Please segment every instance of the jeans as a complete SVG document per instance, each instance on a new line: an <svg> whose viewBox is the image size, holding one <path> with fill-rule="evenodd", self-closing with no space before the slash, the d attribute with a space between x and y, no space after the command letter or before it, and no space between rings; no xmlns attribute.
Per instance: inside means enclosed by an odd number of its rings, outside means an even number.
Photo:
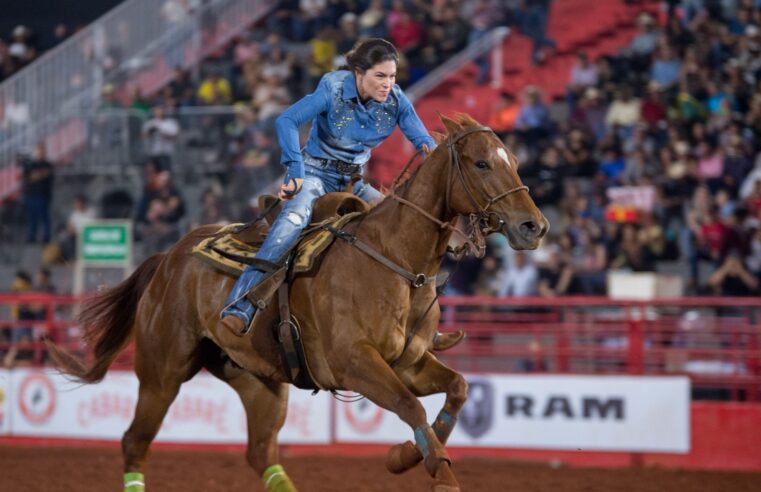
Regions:
<svg viewBox="0 0 761 492"><path fill-rule="evenodd" d="M26 237L26 242L35 242L37 238L37 232L40 227L42 230L42 243L49 243L51 236L50 209L50 200L43 196L33 194L33 195L25 197L24 202L26 217L27 232Z"/></svg>
<svg viewBox="0 0 761 492"><path fill-rule="evenodd" d="M301 191L293 198L285 202L255 258L277 264L283 260L283 256L297 240L301 232L310 223L315 202L326 193L343 191L350 180L350 176L341 174L306 155L304 155L305 175ZM239 317L248 325L254 316L256 309L245 297L246 293L261 281L266 273L249 265L237 280L226 301L226 306L222 312L222 316L233 315ZM369 184L359 181L353 187L353 194L371 203L382 197L382 194Z"/></svg>

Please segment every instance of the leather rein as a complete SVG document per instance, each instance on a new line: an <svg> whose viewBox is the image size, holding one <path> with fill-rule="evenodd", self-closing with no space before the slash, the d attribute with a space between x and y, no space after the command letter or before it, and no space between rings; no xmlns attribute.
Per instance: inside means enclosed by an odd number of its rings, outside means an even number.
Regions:
<svg viewBox="0 0 761 492"><path fill-rule="evenodd" d="M528 191L528 187L524 185L515 187L488 199L486 206L481 206L468 185L463 172L461 159L455 148L456 144L465 137L477 132L493 132L487 127L481 126L467 129L447 138L446 144L449 151L449 160L446 196L446 212L448 216L451 212L450 199L454 180L452 175L454 170L477 213L470 214L471 232L469 236L453 226L451 222L445 222L435 217L418 205L395 194L399 180L421 152L416 152L410 159L392 186L392 190L389 196L400 203L408 206L436 224L442 229L447 229L464 237L466 242L464 246L453 251L458 263L470 251L479 258L485 255L485 235L493 231L501 230L505 223L496 213L489 210L498 201L514 193L521 191ZM351 233L326 225L322 227L352 245L406 279L414 289L434 283L437 276L427 276L423 273L410 272L386 257ZM444 282L441 290L437 289L436 294L421 317L417 321L406 337L403 349L399 356L390 363L390 367L396 366L401 359L428 314L451 277ZM491 223L496 217L496 227Z"/></svg>
<svg viewBox="0 0 761 492"><path fill-rule="evenodd" d="M495 212L488 210L498 201L514 193L521 191L529 191L528 187L524 185L515 187L488 199L486 206L481 206L468 185L463 172L461 159L455 147L458 142L467 136L479 132L486 132L493 133L490 128L482 126L465 129L454 135L448 136L446 143L449 154L449 162L445 203L447 215L451 212L450 199L454 181L452 177L453 169L455 170L462 186L477 212L469 215L471 234L466 234L448 222L442 221L435 217L418 205L397 195L395 191L398 179L394 183L390 197L399 202L410 207L443 229L448 229L464 238L466 244L451 251L457 259L470 252L480 259L485 253L485 236L502 228L505 223ZM417 152L410 160L400 173L400 177L404 174L415 158L421 152Z"/></svg>
<svg viewBox="0 0 761 492"><path fill-rule="evenodd" d="M395 181L390 197L399 202L412 208L436 224L442 229L447 229L464 237L466 242L463 247L457 249L452 252L458 260L470 251L479 258L485 255L485 236L489 233L501 229L505 222L494 212L489 211L490 207L503 198L519 191L528 191L528 187L524 185L512 188L494 197L490 197L485 207L480 205L467 184L462 168L462 163L455 147L460 140L469 135L478 132L493 132L487 127L481 126L468 129L449 137L446 144L449 150L449 163L447 180L446 203L447 215L451 212L450 201L451 191L454 181L452 176L453 169L457 171L457 175L470 200L479 212L470 214L471 233L468 235L453 226L451 222L445 222L438 219L418 205L394 193L399 177ZM423 273L410 272L383 255L355 235L326 224L322 228L359 249L369 256L409 281L412 288L418 288L436 282L436 275L428 276ZM407 163L400 174L402 176L420 152L417 152ZM496 226L491 225L494 218L496 218Z"/></svg>

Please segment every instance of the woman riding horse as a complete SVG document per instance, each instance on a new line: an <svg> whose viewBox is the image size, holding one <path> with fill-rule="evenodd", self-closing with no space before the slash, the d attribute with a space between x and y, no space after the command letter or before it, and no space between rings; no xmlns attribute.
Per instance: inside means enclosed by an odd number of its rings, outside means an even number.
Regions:
<svg viewBox="0 0 761 492"><path fill-rule="evenodd" d="M320 266L307 275L295 275L290 285L291 314L301 328L300 336L312 378L318 389L355 391L397 416L413 430L414 440L390 448L385 465L393 473L402 473L422 462L433 481L430 492L460 492L445 446L469 391L464 377L440 362L430 350L441 317L432 282L438 273L459 216L470 217L474 251L482 250L486 233L501 232L515 249L535 249L547 232L549 225L517 175L517 160L490 129L463 115L457 121L441 117L448 134L407 180L370 211L336 231L340 235L321 257ZM204 368L237 391L246 413L248 439L247 462L261 477L267 492L294 492L298 491L280 464L277 436L286 419L290 377L271 327L282 320L274 302L258 312L252 329L240 337L217 325L224 299L235 281L230 275L196 259L190 252L204 239L220 233L219 225L207 225L190 232L166 252L146 259L127 280L89 300L79 318L94 353L90 364L48 342L49 353L63 371L86 383L97 383L130 340L134 341L134 369L140 384L134 417L122 440L125 492L145 492L143 469L149 448L182 384ZM418 397L446 392L445 404L431 425Z"/></svg>
<svg viewBox="0 0 761 492"><path fill-rule="evenodd" d="M347 70L340 70L324 75L315 92L296 102L277 119L277 134L282 151L281 162L288 168L278 196L285 201L255 259L270 263L280 263L310 221L315 202L326 193L344 190L355 175L361 175L372 149L389 137L397 125L419 151L430 153L436 145L417 115L412 105L395 81L398 63L398 52L390 42L377 38L360 41L346 56ZM228 296L219 325L237 334L245 333L252 321L257 308L247 299L246 294L261 281L265 273L250 264L239 278ZM464 333L459 331L448 334L435 333L433 349L440 350L451 348L462 340ZM377 202L383 195L372 186L361 180L354 184L353 193L368 202ZM310 121L313 125L304 151L299 150L299 128Z"/></svg>

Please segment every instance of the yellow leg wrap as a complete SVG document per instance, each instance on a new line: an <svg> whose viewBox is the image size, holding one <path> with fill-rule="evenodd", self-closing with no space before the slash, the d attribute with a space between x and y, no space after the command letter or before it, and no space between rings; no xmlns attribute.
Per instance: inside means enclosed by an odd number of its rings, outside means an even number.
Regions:
<svg viewBox="0 0 761 492"><path fill-rule="evenodd" d="M297 492L297 490L285 472L281 465L272 465L266 469L262 476L263 483L267 492Z"/></svg>

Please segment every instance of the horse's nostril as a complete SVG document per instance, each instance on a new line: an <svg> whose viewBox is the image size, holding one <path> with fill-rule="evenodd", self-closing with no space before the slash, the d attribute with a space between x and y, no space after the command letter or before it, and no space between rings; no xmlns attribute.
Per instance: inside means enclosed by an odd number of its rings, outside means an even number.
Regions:
<svg viewBox="0 0 761 492"><path fill-rule="evenodd" d="M524 236L537 236L540 231L538 225L533 221L526 221L521 223L519 227L521 232Z"/></svg>

